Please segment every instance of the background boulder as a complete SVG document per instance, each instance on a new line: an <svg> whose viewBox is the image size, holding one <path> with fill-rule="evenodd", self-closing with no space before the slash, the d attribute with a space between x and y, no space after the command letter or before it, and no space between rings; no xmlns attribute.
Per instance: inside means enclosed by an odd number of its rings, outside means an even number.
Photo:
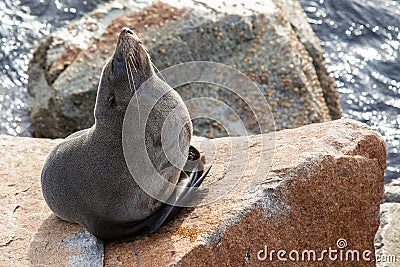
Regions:
<svg viewBox="0 0 400 267"><path fill-rule="evenodd" d="M313 32L299 3L295 0L287 1L270 0L259 4L255 1L232 4L215 1L213 5L189 1L174 7L158 2L141 10L125 10L124 14L109 20L123 10L111 12L94 12L78 21L72 23L68 28L54 34L41 42L35 52L29 67L29 76L28 89L30 100L28 104L28 113L32 121L34 137L64 137L78 130L89 127L94 123L93 111L100 72L105 62L112 54L116 41L116 37L122 27L128 26L137 32L148 49L155 65L159 70L182 62L195 61L213 61L225 64L241 71L254 81L268 101L278 130L296 127L315 122L322 122L341 117L341 110L334 80L328 74L319 41ZM194 84L175 88L185 100L202 96L223 101L239 114L249 114L249 107L242 99L226 89L211 85ZM216 122L205 119L195 119L193 133L211 138L227 135L226 130ZM250 133L259 133L251 115L243 115L244 121ZM197 112L205 113L213 107L199 105Z"/></svg>

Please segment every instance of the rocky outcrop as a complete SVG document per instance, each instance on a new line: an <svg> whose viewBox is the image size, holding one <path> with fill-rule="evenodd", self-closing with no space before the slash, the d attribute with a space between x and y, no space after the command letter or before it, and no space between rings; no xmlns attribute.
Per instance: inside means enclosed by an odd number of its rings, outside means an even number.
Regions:
<svg viewBox="0 0 400 267"><path fill-rule="evenodd" d="M79 226L62 221L52 215L43 198L40 186L40 174L42 166L47 155L55 145L59 143L62 139L54 140L44 139L22 138L0 135L0 153L1 157L0 166L0 250L0 266L103 266L103 244L91 235L86 234ZM83 261L83 265L76 264Z"/></svg>
<svg viewBox="0 0 400 267"><path fill-rule="evenodd" d="M383 175L385 167L385 144L381 137L365 125L351 120L338 120L331 122L311 125L266 135L209 140L198 138L194 140L205 152L207 164L212 164L213 168L204 183L203 189L220 180L224 182L237 176L240 180L230 192L224 192L218 200L203 206L187 209L174 220L154 234L139 237L132 243L105 243L104 265L109 266L260 266L283 264L277 258L287 258L290 265L307 266L315 262L325 266L349 266L349 261L356 266L374 266L374 236L379 224L379 206L383 193ZM40 192L39 175L45 157L52 147L63 140L36 139L0 136L2 158L0 171L1 185L0 211L3 229L0 233L0 266L45 266L101 266L103 262L103 244L86 233L81 227L57 219L47 207ZM327 251L322 261L322 250L332 250L330 259ZM359 255L360 261L351 260ZM299 251L299 261L294 261L297 255Z"/></svg>
<svg viewBox="0 0 400 267"><path fill-rule="evenodd" d="M399 266L400 258L400 187L400 178L393 180L389 184L385 185L385 190L380 210L381 223L375 238L375 244L377 259L376 257L377 262L376 266L383 267Z"/></svg>
<svg viewBox="0 0 400 267"><path fill-rule="evenodd" d="M385 186L385 190L382 202L383 204L386 203L399 203L400 205L400 178L399 178L392 180L390 183Z"/></svg>
<svg viewBox="0 0 400 267"><path fill-rule="evenodd" d="M89 127L94 123L93 110L98 82L101 69L107 58L111 56L116 40L116 34L123 26L128 26L138 32L153 59L154 64L160 69L183 62L194 61L211 61L223 63L241 71L254 81L268 101L278 130L297 127L314 122L322 122L342 117L334 80L328 75L319 41L308 24L306 16L297 1L268 0L260 4L256 1L245 1L241 4L228 4L217 1L207 4L189 1L174 7L159 2L139 11L130 11L108 22L118 12L94 13L72 24L68 28L49 37L40 43L29 66L29 77L28 90L30 97L28 112L32 122L34 136L43 137L63 137L77 130ZM209 84L193 84L176 88L185 100L201 97L206 97L223 101L239 114L248 114L250 111L244 100L225 88ZM195 134L212 138L226 135L225 130L217 124L205 119L194 120ZM251 133L259 133L251 115L243 120ZM208 113L209 105L198 105L196 113Z"/></svg>

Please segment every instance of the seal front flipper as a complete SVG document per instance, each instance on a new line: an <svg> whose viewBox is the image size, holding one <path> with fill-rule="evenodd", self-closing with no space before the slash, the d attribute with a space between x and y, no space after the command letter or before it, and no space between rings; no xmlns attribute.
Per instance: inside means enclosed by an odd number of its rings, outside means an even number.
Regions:
<svg viewBox="0 0 400 267"><path fill-rule="evenodd" d="M172 204L164 204L161 209L154 214L149 217L150 234L154 232L164 224L174 217L183 208L179 206L183 206L190 201L194 194L196 190L200 185L203 181L207 175L211 167L211 165L204 174L203 172L204 168L204 163L201 157L200 153L194 146L190 145L189 150L188 159L186 164L184 168L186 170L192 170L183 172L180 174L185 176L181 178L180 186L184 188L180 191L175 190L166 203L174 203Z"/></svg>
<svg viewBox="0 0 400 267"><path fill-rule="evenodd" d="M166 204L158 211L154 214L149 217L148 222L149 220L150 233L154 233L158 229L165 223L177 215L177 214L182 208L182 206L190 201L192 196L203 181L211 168L211 165L203 174L202 171L194 171L186 182L184 188L180 193L174 192L167 203L174 203L172 204ZM199 175L200 172L203 175Z"/></svg>
<svg viewBox="0 0 400 267"><path fill-rule="evenodd" d="M191 169L191 171L182 171L181 175L181 179L179 183L180 187L174 190L167 202L173 204L165 204L157 211L146 219L123 226L124 237L120 237L116 236L110 239L114 240L125 241L130 241L139 235L147 233L153 233L159 229L163 225L174 218L183 208L183 206L191 201L197 189L202 183L209 172L211 166L203 173L204 167L200 152L191 145L189 148L189 154L187 162L184 168L186 170Z"/></svg>
<svg viewBox="0 0 400 267"><path fill-rule="evenodd" d="M123 235L117 235L113 234L108 237L103 239L122 242L126 242L134 240L139 235L149 233L153 233L166 223L171 220L183 209L182 205L189 202L197 189L205 178L211 168L211 165L203 174L203 170L194 171L190 173L190 176L184 179L185 182L183 186L184 188L178 193L176 189L167 202L172 204L165 204L156 212L147 218L138 222L120 225Z"/></svg>

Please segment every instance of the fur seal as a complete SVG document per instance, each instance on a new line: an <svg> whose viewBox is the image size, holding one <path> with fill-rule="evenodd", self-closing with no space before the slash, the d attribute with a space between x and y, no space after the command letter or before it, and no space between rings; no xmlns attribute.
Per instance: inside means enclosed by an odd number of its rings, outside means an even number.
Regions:
<svg viewBox="0 0 400 267"><path fill-rule="evenodd" d="M166 83L157 77L148 52L136 34L128 28L123 28L118 38L117 46L113 55L103 68L98 89L94 113L96 122L91 128L74 133L54 148L48 156L42 170L41 177L42 192L45 200L52 211L61 219L80 224L98 238L109 240L129 240L137 235L155 231L167 221L174 217L181 208L179 204L192 196L207 174L209 169L204 172L199 152L190 145L192 126L189 114L180 96ZM151 197L140 188L133 177L141 174L129 172L123 153L122 134L125 112L136 90L152 76L151 88L163 91L165 95L153 109L146 127L146 145L148 156L159 173L172 184L184 186L180 190L176 188L164 193L169 196L167 204ZM160 143L161 128L164 120L170 111L180 105L179 121L184 124L176 126L182 130L179 135L179 146L183 155L188 155L187 164L194 166L192 171L184 171L171 164L166 156ZM147 182L161 192L166 189L148 178Z"/></svg>

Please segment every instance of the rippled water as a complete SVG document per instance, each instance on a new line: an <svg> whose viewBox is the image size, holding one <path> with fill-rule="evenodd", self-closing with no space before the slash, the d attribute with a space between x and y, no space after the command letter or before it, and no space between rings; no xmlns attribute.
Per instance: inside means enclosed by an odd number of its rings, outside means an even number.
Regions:
<svg viewBox="0 0 400 267"><path fill-rule="evenodd" d="M399 53L400 39L400 1L376 0L372 1L362 0L300 0L300 1L308 16L313 29L321 40L327 55L330 70L334 73L341 96L341 103L345 117L352 118L366 123L379 132L384 138L387 144L387 170L385 174L385 181L400 177L400 57Z"/></svg>
<svg viewBox="0 0 400 267"><path fill-rule="evenodd" d="M382 134L388 145L388 166L385 176L385 182L400 176L400 62L399 49L400 5L399 1L381 0L372 1L360 0L300 0L308 16L311 24L326 51L330 70L334 73L341 95L341 102L345 116L367 123ZM2 70L0 77L0 133L30 136L30 123L25 111L27 74L28 61L34 47L41 38L59 27L91 10L98 4L107 0L84 1L72 0L24 0L18 1L0 0L0 66Z"/></svg>
<svg viewBox="0 0 400 267"><path fill-rule="evenodd" d="M30 121L26 114L25 105L27 97L26 87L27 85L27 73L29 58L33 51L33 49L39 40L57 28L64 25L74 19L83 15L94 8L100 3L108 1L96 0L87 1L71 0L57 0L53 1L43 0L0 0L0 68L2 72L0 76L0 133L6 133L12 135L30 136Z"/></svg>

